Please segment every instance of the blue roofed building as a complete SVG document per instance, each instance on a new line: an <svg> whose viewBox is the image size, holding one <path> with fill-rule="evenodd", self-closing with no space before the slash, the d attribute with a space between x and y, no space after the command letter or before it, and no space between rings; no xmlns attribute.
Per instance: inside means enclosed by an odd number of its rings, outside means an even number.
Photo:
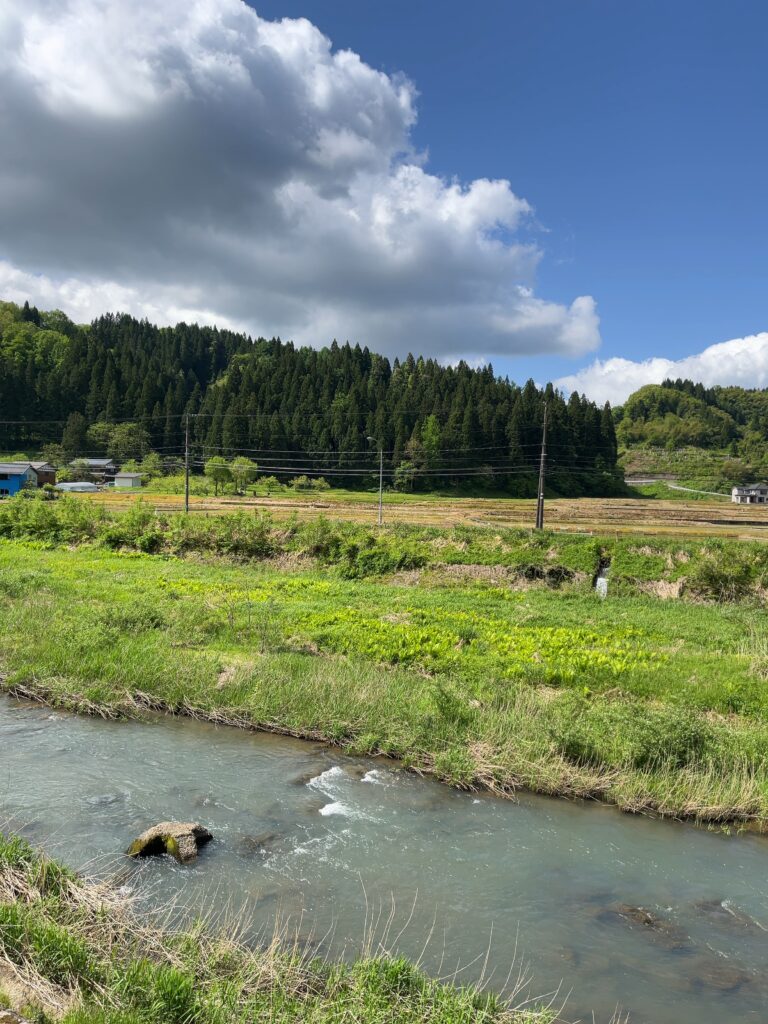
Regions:
<svg viewBox="0 0 768 1024"><path fill-rule="evenodd" d="M31 463L10 462L6 463L0 462L0 498L11 496L17 493L25 486L37 486L38 481L36 472Z"/></svg>

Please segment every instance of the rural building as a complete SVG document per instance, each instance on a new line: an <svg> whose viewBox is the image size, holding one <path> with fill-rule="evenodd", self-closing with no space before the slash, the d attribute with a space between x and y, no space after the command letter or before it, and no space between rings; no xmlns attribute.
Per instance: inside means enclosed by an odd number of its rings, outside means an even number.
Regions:
<svg viewBox="0 0 768 1024"><path fill-rule="evenodd" d="M140 488L143 475L142 473L120 471L115 474L114 481L115 488L127 489L134 488Z"/></svg>
<svg viewBox="0 0 768 1024"><path fill-rule="evenodd" d="M102 481L112 481L118 470L118 466L111 458L84 458L73 460L70 464L70 468L78 467L84 464L88 466L88 473L96 479Z"/></svg>
<svg viewBox="0 0 768 1024"><path fill-rule="evenodd" d="M768 503L768 484L764 483L739 486L732 487L732 502L742 504L764 504Z"/></svg>
<svg viewBox="0 0 768 1024"><path fill-rule="evenodd" d="M12 496L25 487L38 486L38 477L30 463L11 462L7 463L0 463L0 498Z"/></svg>
<svg viewBox="0 0 768 1024"><path fill-rule="evenodd" d="M47 462L36 462L30 463L37 476L38 486L42 487L47 484L55 485L56 481L56 468Z"/></svg>

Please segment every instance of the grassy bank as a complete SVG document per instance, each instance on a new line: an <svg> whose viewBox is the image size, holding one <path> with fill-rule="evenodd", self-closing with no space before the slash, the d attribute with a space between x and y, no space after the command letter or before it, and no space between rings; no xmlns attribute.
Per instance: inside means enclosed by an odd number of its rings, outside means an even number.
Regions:
<svg viewBox="0 0 768 1024"><path fill-rule="evenodd" d="M438 527L401 524L380 530L367 525L324 518L275 520L261 508L214 514L159 513L140 499L119 512L74 496L49 502L39 495L0 501L0 539L19 539L51 545L94 543L106 549L178 556L213 555L239 560L258 561L283 556L329 567L345 578L361 578L412 570L437 570L442 573L491 576L511 585L542 581L551 586L589 586L602 563L610 562L612 589L625 595L647 593L709 601L763 600L768 589L768 545L751 541L697 537L681 539L604 534L563 534L497 526L452 526ZM636 515L636 509L624 509L624 516Z"/></svg>
<svg viewBox="0 0 768 1024"><path fill-rule="evenodd" d="M109 550L110 533L77 548L14 540L0 545L0 667L6 688L80 710L131 714L147 706L327 740L357 753L385 753L453 784L511 792L521 786L545 793L606 799L628 810L695 818L704 822L749 822L768 828L768 626L752 595L753 576L738 589L732 568L740 556L755 558L745 545L721 546L699 555L701 565L713 565L713 587L729 579L728 602L662 601L642 589L655 572L679 579L693 560L684 547L616 544L611 598L600 602L591 590L592 571L604 547L594 538L535 536L513 531L386 532L371 542L334 524L309 525L282 533L261 519L237 532L244 517L234 517L228 543L241 545L260 531L263 557L216 558L193 551L184 557ZM432 551L422 569L403 568L404 558ZM225 536L222 522L197 520L208 535ZM385 577L371 573L394 562L396 571ZM120 521L120 544L130 545L125 521ZM341 535L347 548L328 547L328 539Z"/></svg>
<svg viewBox="0 0 768 1024"><path fill-rule="evenodd" d="M405 960L370 954L349 965L325 963L302 954L294 944L276 941L267 948L247 949L231 938L207 934L202 927L183 933L162 931L145 918L136 916L120 892L106 885L89 886L66 869L40 855L20 839L0 835L0 952L6 964L0 970L0 1005L14 1005L40 1024L59 1019L65 1024L237 1024L241 1022L328 1024L377 1024L396 1020L405 1024L553 1024L556 1014L546 1009L515 1010L493 996L433 982Z"/></svg>

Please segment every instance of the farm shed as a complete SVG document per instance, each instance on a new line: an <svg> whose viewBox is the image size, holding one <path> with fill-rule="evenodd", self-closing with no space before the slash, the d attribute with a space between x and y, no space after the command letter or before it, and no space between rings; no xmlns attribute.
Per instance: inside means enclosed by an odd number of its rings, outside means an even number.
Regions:
<svg viewBox="0 0 768 1024"><path fill-rule="evenodd" d="M140 488L143 474L132 472L121 472L115 474L114 481L114 487L122 489Z"/></svg>
<svg viewBox="0 0 768 1024"><path fill-rule="evenodd" d="M11 496L19 492L24 486L38 486L37 474L30 463L10 462L8 463L0 463L0 498Z"/></svg>
<svg viewBox="0 0 768 1024"><path fill-rule="evenodd" d="M36 461L30 463L37 476L38 486L42 487L47 484L55 485L56 481L56 470L54 466L46 462Z"/></svg>

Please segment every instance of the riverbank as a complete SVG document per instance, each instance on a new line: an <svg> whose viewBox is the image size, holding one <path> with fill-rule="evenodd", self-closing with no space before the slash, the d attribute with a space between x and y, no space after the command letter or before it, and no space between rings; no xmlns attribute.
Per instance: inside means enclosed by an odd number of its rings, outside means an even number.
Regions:
<svg viewBox="0 0 768 1024"><path fill-rule="evenodd" d="M725 825L737 822L763 831L768 825L768 698L764 685L768 632L761 609L749 600L724 604L662 600L617 588L606 602L595 597L586 573L555 584L543 572L529 580L494 564L401 571L387 577L347 578L344 562L322 568L302 556L247 564L108 551L92 544L66 549L8 541L0 546L0 668L7 691L88 713L129 716L148 708L329 742L355 754L385 754L453 785L511 795L521 786L545 794L606 800L626 810ZM574 560L583 550L560 549Z"/></svg>
<svg viewBox="0 0 768 1024"><path fill-rule="evenodd" d="M314 960L296 944L278 938L259 949L248 948L230 936L208 933L202 925L184 932L167 932L136 911L121 890L106 884L89 884L67 869L39 853L19 838L0 834L0 952L5 959L0 978L0 1008L7 1004L40 1024L55 1020L68 1024L226 1024L245 1021L288 1022L378 1024L385 1020L416 1024L551 1024L557 1015L549 1009L516 1009L470 986L460 988L434 982L403 958L367 955L348 965Z"/></svg>

